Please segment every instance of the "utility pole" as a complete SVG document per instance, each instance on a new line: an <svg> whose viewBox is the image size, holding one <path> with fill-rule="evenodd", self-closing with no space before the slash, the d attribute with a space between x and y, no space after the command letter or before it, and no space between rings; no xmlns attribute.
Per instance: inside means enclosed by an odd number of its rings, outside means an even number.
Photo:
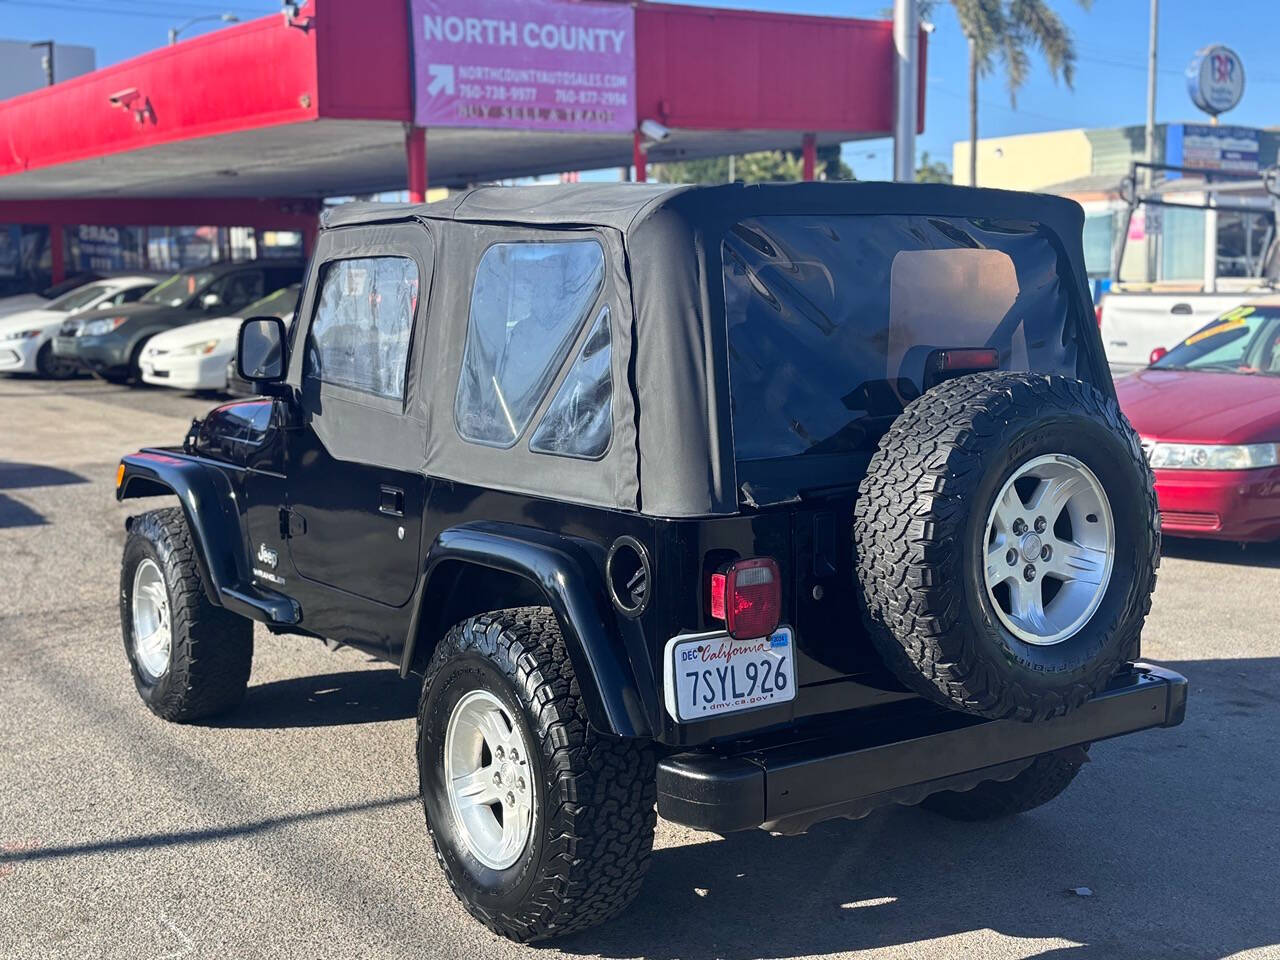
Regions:
<svg viewBox="0 0 1280 960"><path fill-rule="evenodd" d="M44 48L45 52L41 61L45 74L47 86L52 86L55 82L53 56L54 58L54 41L49 40L47 41L34 42L30 44L31 49L40 48Z"/></svg>
<svg viewBox="0 0 1280 960"><path fill-rule="evenodd" d="M915 140L918 123L918 79L919 45L918 12L916 0L894 0L893 34L895 55L894 175L894 179L901 182L913 182L915 173Z"/></svg>
<svg viewBox="0 0 1280 960"><path fill-rule="evenodd" d="M1148 164L1154 163L1156 158L1155 145L1155 127L1157 84L1158 17L1159 0L1150 0L1148 73L1147 84L1147 107L1145 131L1145 159ZM1153 280L1155 275L1156 239L1149 228L1144 228L1146 254L1145 259L1144 278L1149 282ZM1145 171L1144 184L1148 193L1153 186L1154 172L1149 166ZM1150 225L1149 208L1144 213L1144 225Z"/></svg>
<svg viewBox="0 0 1280 960"><path fill-rule="evenodd" d="M1159 0L1150 0L1149 45L1147 89L1147 105L1145 135L1145 158L1147 163L1155 163L1155 124L1157 85L1157 64L1158 12ZM1150 187L1151 170L1147 171L1147 186Z"/></svg>

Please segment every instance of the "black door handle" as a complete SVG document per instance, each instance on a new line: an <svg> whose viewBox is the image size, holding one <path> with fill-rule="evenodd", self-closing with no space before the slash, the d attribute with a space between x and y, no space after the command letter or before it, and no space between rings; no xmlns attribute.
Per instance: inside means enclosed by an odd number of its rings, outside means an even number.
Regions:
<svg viewBox="0 0 1280 960"><path fill-rule="evenodd" d="M405 497L403 489L387 485L380 485L380 494L379 512L391 516L404 517Z"/></svg>

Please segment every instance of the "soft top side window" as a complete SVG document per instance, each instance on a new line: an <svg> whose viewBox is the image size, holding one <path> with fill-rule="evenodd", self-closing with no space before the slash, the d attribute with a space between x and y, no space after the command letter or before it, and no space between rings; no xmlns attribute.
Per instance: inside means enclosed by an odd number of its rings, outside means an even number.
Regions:
<svg viewBox="0 0 1280 960"><path fill-rule="evenodd" d="M329 383L392 399L403 399L408 352L419 289L418 265L407 257L391 256L336 260L323 266L318 306L308 334L304 375Z"/></svg>
<svg viewBox="0 0 1280 960"><path fill-rule="evenodd" d="M488 247L479 263L472 294L466 343L455 403L456 424L460 437L471 442L506 448L515 444L552 384L604 283L603 247L595 240L501 243Z"/></svg>
<svg viewBox="0 0 1280 960"><path fill-rule="evenodd" d="M534 452L586 459L599 459L607 452L612 436L612 370L610 316L608 306L603 306L599 311L582 348L531 438L529 447Z"/></svg>

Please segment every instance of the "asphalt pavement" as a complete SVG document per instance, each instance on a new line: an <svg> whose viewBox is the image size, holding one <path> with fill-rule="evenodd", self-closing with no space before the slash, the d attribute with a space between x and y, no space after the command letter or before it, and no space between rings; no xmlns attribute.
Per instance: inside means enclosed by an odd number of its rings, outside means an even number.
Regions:
<svg viewBox="0 0 1280 960"><path fill-rule="evenodd" d="M213 401L160 390L131 390L83 380L67 384L0 378L0 958L279 958L592 957L696 960L850 956L885 958L1177 958L1280 957L1280 549L1169 542L1144 643L1145 657L1187 674L1192 695L1185 725L1098 744L1076 783L1058 801L1008 822L955 824L912 807L880 811L861 821L827 823L800 837L775 837L756 831L723 838L660 822L652 868L638 902L611 925L536 949L509 944L472 922L447 889L425 835L413 760L416 688L391 669L349 649L259 631L251 687L242 709L210 725L177 726L151 716L136 697L121 646L116 594L124 517L143 506L113 501L114 468L120 454L149 443L175 443Z"/></svg>

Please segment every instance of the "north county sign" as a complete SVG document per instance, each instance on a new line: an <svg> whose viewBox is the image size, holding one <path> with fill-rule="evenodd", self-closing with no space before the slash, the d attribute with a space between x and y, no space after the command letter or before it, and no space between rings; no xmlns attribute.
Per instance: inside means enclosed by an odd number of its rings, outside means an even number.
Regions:
<svg viewBox="0 0 1280 960"><path fill-rule="evenodd" d="M1245 76L1242 61L1234 51L1224 45L1212 45L1199 51L1187 69L1188 89L1193 103L1201 110L1215 117L1236 107L1244 94Z"/></svg>
<svg viewBox="0 0 1280 960"><path fill-rule="evenodd" d="M490 127L577 132L629 132L635 128L635 12L629 4L565 2L558 0L412 0L415 83L415 122L421 126Z"/></svg>

